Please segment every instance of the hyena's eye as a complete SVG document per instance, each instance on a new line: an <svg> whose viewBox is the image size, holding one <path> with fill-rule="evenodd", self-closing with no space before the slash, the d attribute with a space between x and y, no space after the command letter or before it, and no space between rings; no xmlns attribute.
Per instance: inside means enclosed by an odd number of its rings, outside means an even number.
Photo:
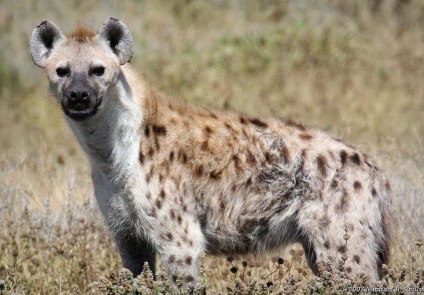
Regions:
<svg viewBox="0 0 424 295"><path fill-rule="evenodd" d="M106 69L102 66L97 66L99 67L96 67L92 69L92 73L97 76L102 76L104 74L105 70Z"/></svg>
<svg viewBox="0 0 424 295"><path fill-rule="evenodd" d="M69 75L69 70L68 68L64 68L60 67L56 69L56 72L59 77L64 77Z"/></svg>

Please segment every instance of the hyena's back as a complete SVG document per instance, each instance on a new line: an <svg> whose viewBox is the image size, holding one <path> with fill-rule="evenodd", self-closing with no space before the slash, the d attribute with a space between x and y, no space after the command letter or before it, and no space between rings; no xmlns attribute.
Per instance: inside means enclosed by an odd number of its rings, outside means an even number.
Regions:
<svg viewBox="0 0 424 295"><path fill-rule="evenodd" d="M345 253L347 271L355 273L362 271L377 279L377 266L386 261L388 253L389 227L390 187L385 177L368 157L354 148L335 140L326 134L289 121L273 119L265 120L198 109L189 109L174 102L167 102L160 106L154 103L154 115L146 123L144 133L147 139L141 144L141 156L143 164L150 168L148 179L173 197L162 199L172 208L180 208L197 218L206 241L206 250L213 253L227 253L260 252L295 242L302 243L311 266L316 273L316 261L340 261ZM171 208L169 214L180 225L181 219ZM350 236L346 247L344 236L346 231ZM157 114L158 110L166 115ZM183 231L181 237L183 243L184 237Z"/></svg>

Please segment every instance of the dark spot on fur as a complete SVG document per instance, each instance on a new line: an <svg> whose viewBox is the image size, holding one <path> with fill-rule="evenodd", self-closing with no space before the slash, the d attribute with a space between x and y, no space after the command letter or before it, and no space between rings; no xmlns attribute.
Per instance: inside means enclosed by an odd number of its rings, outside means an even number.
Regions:
<svg viewBox="0 0 424 295"><path fill-rule="evenodd" d="M345 245L341 245L337 247L337 251L341 253L345 253L346 251L346 246Z"/></svg>
<svg viewBox="0 0 424 295"><path fill-rule="evenodd" d="M249 177L245 184L246 187L248 187L252 185L252 179L253 178Z"/></svg>
<svg viewBox="0 0 424 295"><path fill-rule="evenodd" d="M355 164L359 165L361 164L360 162L360 158L358 154L356 153L350 156L350 160Z"/></svg>
<svg viewBox="0 0 424 295"><path fill-rule="evenodd" d="M252 118L254 119L249 119L250 122L255 125L261 128L264 128L269 127L267 126L269 125L264 122L256 118Z"/></svg>
<svg viewBox="0 0 424 295"><path fill-rule="evenodd" d="M209 149L208 140L206 140L202 143L201 148L203 151L207 151Z"/></svg>
<svg viewBox="0 0 424 295"><path fill-rule="evenodd" d="M167 130L166 129L164 126L153 125L152 128L153 132L158 135L166 135Z"/></svg>
<svg viewBox="0 0 424 295"><path fill-rule="evenodd" d="M174 153L172 150L169 155L169 160L172 161L173 161L174 157Z"/></svg>
<svg viewBox="0 0 424 295"><path fill-rule="evenodd" d="M214 113L210 113L210 117L216 119L217 119L217 115Z"/></svg>
<svg viewBox="0 0 424 295"><path fill-rule="evenodd" d="M173 240L173 237L172 233L168 232L166 235L167 239L171 241Z"/></svg>
<svg viewBox="0 0 424 295"><path fill-rule="evenodd" d="M162 203L158 198L156 201L156 205L158 209L161 209L162 205Z"/></svg>
<svg viewBox="0 0 424 295"><path fill-rule="evenodd" d="M166 195L165 191L162 189L160 193L160 198L164 199Z"/></svg>
<svg viewBox="0 0 424 295"><path fill-rule="evenodd" d="M271 162L272 161L272 157L271 153L267 152L265 154L265 158L266 162Z"/></svg>
<svg viewBox="0 0 424 295"><path fill-rule="evenodd" d="M186 212L187 210L187 206L188 205L184 204L182 206L183 211Z"/></svg>
<svg viewBox="0 0 424 295"><path fill-rule="evenodd" d="M360 264L360 257L358 255L354 255L354 257L353 257L355 262L358 264Z"/></svg>
<svg viewBox="0 0 424 295"><path fill-rule="evenodd" d="M305 126L304 125L291 120L289 120L285 121L285 123L286 125L291 127L295 127L301 130L306 130Z"/></svg>
<svg viewBox="0 0 424 295"><path fill-rule="evenodd" d="M155 146L158 152L160 151L160 145L157 137L156 136L154 140L155 142Z"/></svg>
<svg viewBox="0 0 424 295"><path fill-rule="evenodd" d="M152 207L150 212L150 216L154 218L156 218L157 217L156 210L154 207Z"/></svg>
<svg viewBox="0 0 424 295"><path fill-rule="evenodd" d="M152 157L154 155L154 151L152 147L151 146L148 152L149 157Z"/></svg>
<svg viewBox="0 0 424 295"><path fill-rule="evenodd" d="M202 176L204 169L202 165L198 165L197 167L196 165L195 172L194 170L196 176L198 177Z"/></svg>
<svg viewBox="0 0 424 295"><path fill-rule="evenodd" d="M146 196L147 199L151 199L151 194L149 193L147 193Z"/></svg>
<svg viewBox="0 0 424 295"><path fill-rule="evenodd" d="M373 187L371 191L373 197L376 197L377 196L377 192L375 188Z"/></svg>
<svg viewBox="0 0 424 295"><path fill-rule="evenodd" d="M338 184L338 181L335 179L333 179L331 183L330 187L334 189L337 188Z"/></svg>
<svg viewBox="0 0 424 295"><path fill-rule="evenodd" d="M353 186L355 191L357 191L361 190L362 186L362 185L359 181L355 181Z"/></svg>
<svg viewBox="0 0 424 295"><path fill-rule="evenodd" d="M146 137L149 137L150 135L150 127L151 126L147 125L146 124L144 132Z"/></svg>
<svg viewBox="0 0 424 295"><path fill-rule="evenodd" d="M373 168L373 166L368 160L368 159L367 157L364 161L366 165L370 168Z"/></svg>
<svg viewBox="0 0 424 295"><path fill-rule="evenodd" d="M179 215L177 218L178 223L181 225L182 223L182 217Z"/></svg>
<svg viewBox="0 0 424 295"><path fill-rule="evenodd" d="M311 140L313 137L311 134L306 133L302 133L299 135L300 139L307 141Z"/></svg>
<svg viewBox="0 0 424 295"><path fill-rule="evenodd" d="M290 150L286 147L288 146L284 146L282 150L284 161L287 164L289 164L291 159L290 152Z"/></svg>
<svg viewBox="0 0 424 295"><path fill-rule="evenodd" d="M247 124L247 120L243 117L240 117L240 123L243 124Z"/></svg>
<svg viewBox="0 0 424 295"><path fill-rule="evenodd" d="M347 161L347 152L344 150L343 149L340 153L340 157L342 165L345 165Z"/></svg>
<svg viewBox="0 0 424 295"><path fill-rule="evenodd" d="M351 267L347 267L346 270L349 274L350 273L352 272L352 268Z"/></svg>
<svg viewBox="0 0 424 295"><path fill-rule="evenodd" d="M205 133L210 134L212 133L212 129L208 126L206 126L204 130L205 130Z"/></svg>
<svg viewBox="0 0 424 295"><path fill-rule="evenodd" d="M326 165L327 167L327 161L324 155L319 155L317 159L317 166L319 171L322 176L326 177L327 175L327 170Z"/></svg>
<svg viewBox="0 0 424 295"><path fill-rule="evenodd" d="M142 152L140 150L139 157L139 161L142 165L144 162L144 158L145 158Z"/></svg>
<svg viewBox="0 0 424 295"><path fill-rule="evenodd" d="M223 211L226 207L226 206L225 202L221 201L220 206L220 207Z"/></svg>
<svg viewBox="0 0 424 295"><path fill-rule="evenodd" d="M324 247L327 249L331 248L330 247L330 244L328 240L327 239L324 243Z"/></svg>
<svg viewBox="0 0 424 295"><path fill-rule="evenodd" d="M185 260L185 261L187 265L191 265L192 263L192 257L188 256L187 256Z"/></svg>
<svg viewBox="0 0 424 295"><path fill-rule="evenodd" d="M211 172L210 173L210 178L216 180L220 178L222 173L222 171L213 171Z"/></svg>
<svg viewBox="0 0 424 295"><path fill-rule="evenodd" d="M252 152L249 149L247 152L247 160L251 165L255 165L256 163L256 159Z"/></svg>
<svg viewBox="0 0 424 295"><path fill-rule="evenodd" d="M237 169L237 170L241 169L241 162L238 156L237 155L233 155L233 158L232 156L234 163L234 164Z"/></svg>
<svg viewBox="0 0 424 295"><path fill-rule="evenodd" d="M173 263L175 262L175 256L174 255L170 255L169 260L168 258L168 262L172 264Z"/></svg>
<svg viewBox="0 0 424 295"><path fill-rule="evenodd" d="M175 219L176 215L175 217L175 213L174 209L170 209L170 215L171 219Z"/></svg>

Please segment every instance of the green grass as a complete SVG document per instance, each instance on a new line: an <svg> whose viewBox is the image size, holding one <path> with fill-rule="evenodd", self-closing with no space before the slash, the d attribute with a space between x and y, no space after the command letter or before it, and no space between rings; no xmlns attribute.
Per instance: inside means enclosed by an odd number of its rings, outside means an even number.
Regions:
<svg viewBox="0 0 424 295"><path fill-rule="evenodd" d="M23 293L46 294L65 292L134 294L139 283L142 291L167 289L166 279L153 283L128 280L124 271L120 276L121 262L99 214L94 200L88 163L61 115L59 108L47 92L47 80L44 72L33 65L29 55L29 40L32 29L45 19L51 20L68 32L79 20L97 29L110 15L121 19L132 29L135 51L132 64L142 72L150 82L165 92L191 103L223 109L231 109L257 116L276 116L295 120L327 131L348 142L359 146L374 158L387 173L394 189L394 203L397 223L391 261L384 280L388 286L423 286L423 248L416 245L424 239L424 118L424 44L421 37L424 24L424 3L418 0L402 1L345 1L341 0L301 1L198 1L194 0L160 1L51 1L0 1L0 290L5 280L4 295L12 290ZM208 293L214 290L234 294L278 292L325 293L348 286L366 284L359 278L350 281L337 272L338 266L322 266L326 275L319 280L311 275L302 253L296 247L290 251L272 254L259 262L252 257L233 257L233 261L206 257L204 267ZM278 257L284 258L284 264L278 264Z"/></svg>

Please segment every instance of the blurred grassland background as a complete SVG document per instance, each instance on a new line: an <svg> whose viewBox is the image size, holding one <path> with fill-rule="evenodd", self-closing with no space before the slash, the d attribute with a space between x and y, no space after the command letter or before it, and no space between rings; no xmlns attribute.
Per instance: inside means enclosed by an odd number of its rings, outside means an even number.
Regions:
<svg viewBox="0 0 424 295"><path fill-rule="evenodd" d="M90 283L107 273L108 268L121 269L121 263L97 210L93 194L88 163L63 119L59 108L48 93L46 73L32 64L29 52L29 42L32 30L43 20L51 20L67 33L80 21L96 30L111 16L122 19L133 32L135 54L131 62L153 84L163 91L188 102L198 105L237 110L254 116L277 116L298 121L322 129L362 149L372 156L387 173L392 182L397 227L392 252L391 268L406 266L408 276L412 277L416 268L423 267L422 249L416 245L424 236L424 4L422 0L280 0L242 1L238 0L114 1L74 0L66 1L0 0L0 280L6 278L9 289L45 294L79 289L86 293L93 287ZM206 260L206 270L211 288L225 289L226 284L238 276L229 271L238 260L231 263ZM279 275L311 276L303 259L290 252ZM271 273L275 263L271 260L262 264L250 262L251 276Z"/></svg>

